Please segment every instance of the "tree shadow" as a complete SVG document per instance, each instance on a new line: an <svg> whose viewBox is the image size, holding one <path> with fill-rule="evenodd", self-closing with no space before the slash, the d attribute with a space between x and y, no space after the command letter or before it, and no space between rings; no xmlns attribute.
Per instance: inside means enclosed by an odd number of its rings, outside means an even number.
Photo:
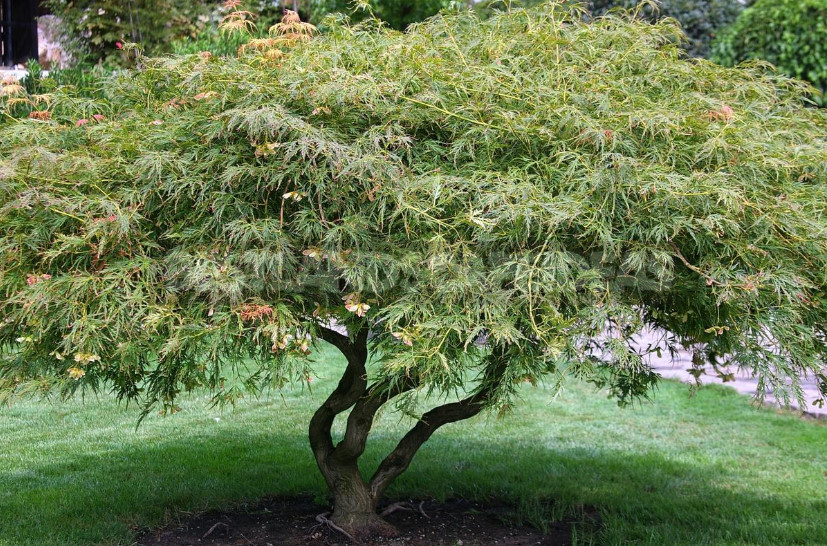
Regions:
<svg viewBox="0 0 827 546"><path fill-rule="evenodd" d="M703 544L827 544L825 498L798 498L788 491L770 495L746 489L726 479L734 471L711 464L678 462L660 454L566 447L556 449L523 441L491 442L436 434L415 459L409 471L387 493L390 498L448 498L458 496L482 502L505 501L522 507L521 515L528 520L567 518L584 504L598 507L602 523L596 543ZM327 495L303 433L296 430L275 430L270 436L237 430L206 432L184 428L177 437L147 440L139 435L120 438L107 449L69 455L57 462L39 458L24 471L5 475L6 490L0 495L0 544L128 544L137 530L158 526L200 510L231 505L269 495L314 495L323 506ZM380 434L366 455L365 468L373 467L394 442ZM814 514L802 520L801 513Z"/></svg>
<svg viewBox="0 0 827 546"><path fill-rule="evenodd" d="M533 518L568 519L581 513L584 507L597 507L602 527L597 530L598 544L827 544L826 494L818 498L804 498L788 490L775 493L753 490L732 477L738 470L707 463L679 462L662 454L585 448L527 449L522 441L512 448L468 441L444 447L437 442L419 455L419 459L388 494L398 496L426 489L421 484L446 484L435 494L465 496L483 500L488 497L498 497L525 508ZM784 474L793 462L779 461L778 474ZM484 452L489 455L482 461L468 453Z"/></svg>

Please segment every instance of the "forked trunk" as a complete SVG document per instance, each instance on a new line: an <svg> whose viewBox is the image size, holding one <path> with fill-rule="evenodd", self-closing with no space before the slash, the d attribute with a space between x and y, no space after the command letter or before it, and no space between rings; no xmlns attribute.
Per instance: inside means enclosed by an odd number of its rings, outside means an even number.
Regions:
<svg viewBox="0 0 827 546"><path fill-rule="evenodd" d="M331 521L347 533L358 539L375 535L395 536L396 529L376 514L376 507L390 483L407 469L419 448L440 426L472 417L481 411L501 380L506 362L502 357L490 357L481 385L474 394L460 401L441 405L425 413L420 420L401 440L397 446L382 462L367 484L358 469L358 459L364 452L367 438L377 411L388 401L416 387L418 381L406 377L394 382L388 378L368 387L366 367L368 329L364 328L354 333L352 338L325 328L319 328L320 337L337 347L347 359L348 364L337 386L313 416L309 428L309 440L317 463L333 496L334 508ZM343 439L334 446L331 431L335 416L351 409Z"/></svg>
<svg viewBox="0 0 827 546"><path fill-rule="evenodd" d="M330 520L355 538L377 535L396 535L396 529L376 515L376 506L379 495L372 494L370 488L361 477L357 462L364 449L364 442L372 425L373 415L380 405L369 404L367 377L365 366L367 358L367 329L356 332L353 340L334 331L321 329L322 337L335 346L347 357L348 365L338 385L314 415L310 422L309 439L317 463L333 496L334 510ZM355 406L359 408L349 419L346 439L338 446L334 446L331 435L331 428L336 415Z"/></svg>

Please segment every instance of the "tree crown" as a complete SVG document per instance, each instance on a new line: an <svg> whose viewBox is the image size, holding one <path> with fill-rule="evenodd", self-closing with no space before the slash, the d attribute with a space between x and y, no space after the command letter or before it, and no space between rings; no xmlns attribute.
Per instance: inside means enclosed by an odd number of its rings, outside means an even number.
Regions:
<svg viewBox="0 0 827 546"><path fill-rule="evenodd" d="M356 26L331 18L322 37L296 21L286 21L232 58L203 54L141 60L142 67L109 82L106 99L80 99L58 92L49 99L49 113L5 126L0 176L0 390L6 398L16 393L111 385L119 395L171 406L178 391L204 385L214 388L217 401L232 402L245 390L279 385L307 376L305 354L323 329L335 323L355 333L369 328L378 359L373 373L402 382L414 377L424 392L447 392L497 381L491 404L508 405L518 382L574 373L608 384L622 402L645 392L655 377L628 342L647 326L668 330L662 350L689 342L762 376L762 386L796 394L795 379L804 371L824 375L827 268L827 112L804 107L806 85L753 67L732 69L681 57L679 28L669 19L651 25L617 13L585 23L579 9L554 1L533 11L515 10L480 21L470 13L446 12L402 34L369 20Z"/></svg>

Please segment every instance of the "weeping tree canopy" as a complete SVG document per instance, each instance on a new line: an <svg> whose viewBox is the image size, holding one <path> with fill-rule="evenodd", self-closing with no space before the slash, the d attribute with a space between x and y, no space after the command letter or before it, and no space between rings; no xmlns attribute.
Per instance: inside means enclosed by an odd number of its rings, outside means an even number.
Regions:
<svg viewBox="0 0 827 546"><path fill-rule="evenodd" d="M7 109L29 100L37 112L3 128L0 168L0 390L4 399L34 393L105 389L149 407L173 408L178 392L206 386L219 402L233 402L245 393L305 379L310 365L306 355L323 338L348 356L342 380L310 422L311 446L335 498L334 522L354 532L383 528L372 512L388 483L408 466L417 448L441 425L514 403L520 383L580 376L603 385L622 402L643 394L657 380L631 339L645 328L666 330L661 352L688 345L698 348L697 366L731 364L753 373L779 396L800 397L799 376L814 375L827 392L827 218L827 112L804 106L811 89L759 66L731 69L681 55L679 29L671 19L649 24L618 12L586 24L579 8L552 2L532 11L514 10L480 22L470 13L446 12L401 34L369 21L356 26L330 19L323 36L291 17L229 59L207 54L140 60L141 68L110 82L105 101L58 94L27 98L7 84L1 97ZM356 467L376 411L390 401L413 411L425 396L435 404L366 482ZM335 445L329 430L336 414L351 410L344 439ZM242 16L224 24L243 29Z"/></svg>

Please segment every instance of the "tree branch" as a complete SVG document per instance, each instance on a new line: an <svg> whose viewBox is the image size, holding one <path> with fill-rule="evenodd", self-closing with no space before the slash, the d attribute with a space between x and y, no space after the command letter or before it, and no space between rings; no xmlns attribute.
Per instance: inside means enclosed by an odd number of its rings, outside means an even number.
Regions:
<svg viewBox="0 0 827 546"><path fill-rule="evenodd" d="M669 243L678 258L687 268L701 276L705 279L708 285L723 285L721 283L710 276L703 271L699 268L691 264L684 256L681 252L678 246L671 240L669 240Z"/></svg>
<svg viewBox="0 0 827 546"><path fill-rule="evenodd" d="M383 460L369 482L370 493L374 499L378 501L392 481L407 469L417 451L437 429L446 424L470 418L480 413L489 401L501 382L507 364L504 359L492 357L494 363L487 370L481 387L475 394L460 401L439 406L425 413L420 420L402 439L394 450Z"/></svg>
<svg viewBox="0 0 827 546"><path fill-rule="evenodd" d="M357 459L364 451L367 439L376 414L381 407L390 400L404 393L413 389L418 385L418 381L411 378L407 377L397 381L388 378L374 384L368 388L349 414L344 438L336 447L336 456L345 459Z"/></svg>
<svg viewBox="0 0 827 546"><path fill-rule="evenodd" d="M366 372L368 328L364 328L356 333L352 342L348 337L326 328L319 328L320 337L337 347L347 359L348 364L337 386L315 413L310 423L309 430L309 436L311 447L318 462L324 473L324 468L327 458L334 450L331 434L332 423L337 415L354 405L365 392L367 381Z"/></svg>
<svg viewBox="0 0 827 546"><path fill-rule="evenodd" d="M318 330L319 337L338 348L346 357L349 350L350 350L351 342L347 335L342 334L332 329L320 326L319 325Z"/></svg>

